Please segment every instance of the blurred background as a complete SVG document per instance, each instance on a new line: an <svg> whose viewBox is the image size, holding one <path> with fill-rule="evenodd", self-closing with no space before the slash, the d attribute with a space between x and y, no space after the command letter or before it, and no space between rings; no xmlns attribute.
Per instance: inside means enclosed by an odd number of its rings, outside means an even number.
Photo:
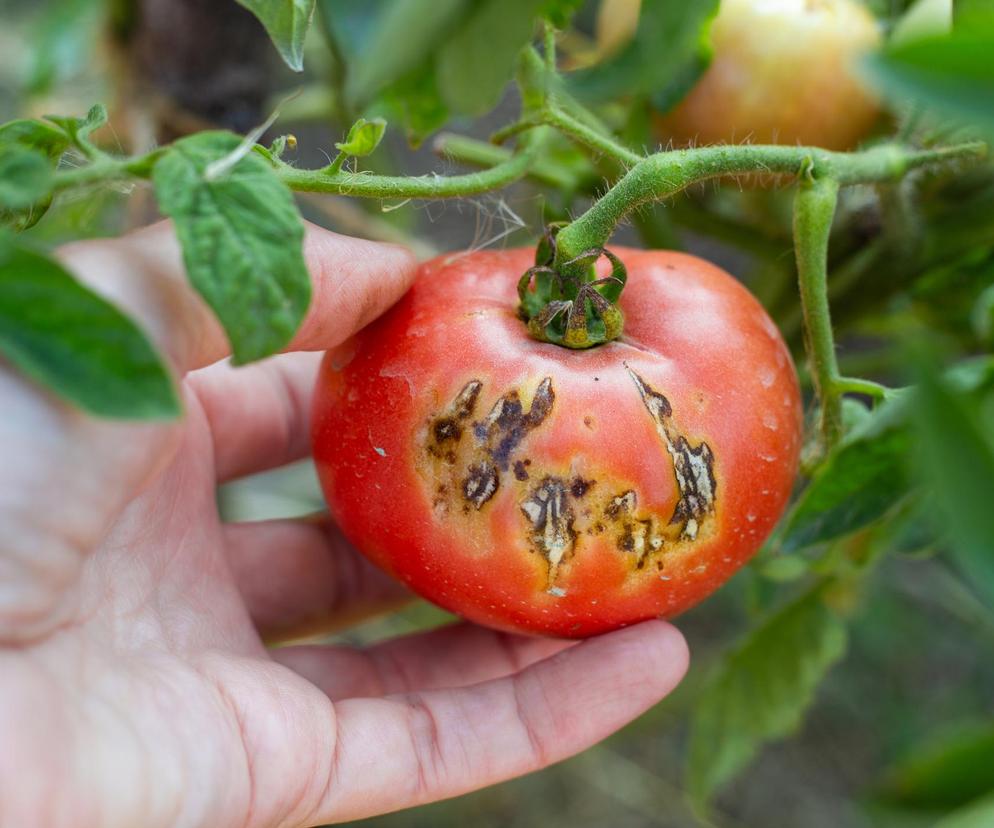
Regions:
<svg viewBox="0 0 994 828"><path fill-rule="evenodd" d="M994 790L994 611L947 550L947 539L927 520L935 468L912 459L913 475L873 523L847 538L781 555L773 544L723 589L676 622L691 642L692 670L678 692L609 741L549 770L459 799L363 822L365 826L721 826L740 828L927 827ZM49 113L81 115L97 100L107 103L112 119L100 136L106 149L135 153L202 129L220 127L245 133L280 112L267 137L293 133L297 149L287 156L304 168L324 165L357 115L380 114L389 122L386 140L363 167L403 175L461 172L480 147L448 137L451 133L480 141L517 117L517 94L502 82L495 103L475 112L441 104L423 67L435 43L456 32L458 15L440 24L431 11L460 3L422 4L423 29L393 34L406 63L381 51L390 36L389 0L319 0L300 75L287 69L256 17L232 0L6 0L0 3L0 121ZM831 292L843 373L900 385L909 378L908 342L926 331L931 361L944 364L989 356L994 338L994 175L988 166L914 178L907 187L847 190L833 236ZM845 655L814 668L817 679L782 710L792 735L765 745L741 721L784 703L767 668L757 668L735 733L734 717L722 744L756 759L717 793L707 814L687 796L687 734L703 689L766 618L809 579L829 570L856 546L869 561L837 596L847 632ZM304 216L340 232L408 244L424 257L449 249L532 244L544 222L577 212L617 171L608 159L591 158L564 139L555 147L552 180L522 182L498 193L451 201L384 203L313 194L300 197ZM649 149L708 138L719 126L689 117L687 99L706 67L658 80L664 40L653 40L656 3L620 2L581 2L558 38L560 64L575 77L573 88L631 147ZM801 364L802 346L790 228L790 193L765 182L721 181L637 214L616 240L646 246L680 247L715 261L749 285L777 320ZM806 94L816 102L814 113L775 112L772 130L745 122L708 140L809 141L840 149L897 133L922 142L959 137L960 122L865 91L870 83L842 77L834 63ZM58 201L29 235L40 244L122 232L155 219L154 201L141 184L76 193ZM302 514L323 508L313 469L306 463L226 486L217 495L227 519L247 520ZM916 25L926 36L949 3L852 2L863 16L818 47L833 55L848 42L871 50ZM445 613L417 601L404 610L335 636L358 645L446 622ZM994 433L993 371L984 367L968 405L986 440ZM692 32L716 66L736 21L715 24L713 10L704 11ZM768 20L748 30L764 55L801 36ZM851 128L836 135L831 111L812 137L804 132L838 93ZM867 417L867 401L855 396L846 410L854 422ZM982 814L978 821L941 824L993 826ZM783 671L798 670L789 653Z"/></svg>

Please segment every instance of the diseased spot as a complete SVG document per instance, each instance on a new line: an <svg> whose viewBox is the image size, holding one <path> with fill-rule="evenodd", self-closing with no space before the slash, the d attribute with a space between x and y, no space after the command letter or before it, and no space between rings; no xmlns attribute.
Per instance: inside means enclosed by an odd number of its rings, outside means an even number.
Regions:
<svg viewBox="0 0 994 828"><path fill-rule="evenodd" d="M572 480L570 487L570 492L573 497L579 499L583 497L589 490L597 482L593 480L586 480L578 476Z"/></svg>
<svg viewBox="0 0 994 828"><path fill-rule="evenodd" d="M463 422L471 417L475 410L482 385L479 380L472 380L465 385L444 413L430 422L429 437L427 448L429 454L442 459L451 464L455 462L455 454L454 447L460 442L463 435Z"/></svg>
<svg viewBox="0 0 994 828"><path fill-rule="evenodd" d="M620 551L633 555L636 569L641 569L645 564L650 554L660 550L664 544L664 530L652 516L646 517L636 517L638 501L635 490L628 490L613 497L604 508L605 518L617 527L616 543Z"/></svg>
<svg viewBox="0 0 994 828"><path fill-rule="evenodd" d="M549 567L549 584L554 583L560 564L572 553L577 534L574 529L574 517L565 483L562 479L549 476L540 481L520 504L521 511L531 527L530 537L533 548L547 560Z"/></svg>
<svg viewBox="0 0 994 828"><path fill-rule="evenodd" d="M451 440L458 441L462 435L462 429L458 424L455 419L446 417L436 420L433 426L433 432L436 443L442 443Z"/></svg>
<svg viewBox="0 0 994 828"><path fill-rule="evenodd" d="M464 498L475 506L478 511L497 491L499 484L499 480L497 472L493 465L487 462L470 466L468 475L463 482L462 487Z"/></svg>
<svg viewBox="0 0 994 828"><path fill-rule="evenodd" d="M636 385L644 405L655 423L656 429L672 460L679 496L669 524L681 526L680 537L695 540L700 529L701 523L713 510L716 496L716 483L713 471L714 457L709 445L705 441L695 446L679 432L673 422L673 410L667 398L648 385L645 380L626 364L626 369Z"/></svg>
<svg viewBox="0 0 994 828"><path fill-rule="evenodd" d="M496 400L484 418L475 421L483 388L483 383L475 378L467 383L445 409L429 420L423 437L425 450L430 462L429 479L442 480L449 485L445 492L433 495L437 515L449 513L448 506L461 505L464 513L482 509L500 489L502 474L512 469L516 480L523 482L529 479L529 459L515 459L523 440L546 420L554 406L555 396L550 377L546 377L537 386L526 408L517 389L511 389ZM438 504L440 498L450 501L444 512Z"/></svg>
<svg viewBox="0 0 994 828"><path fill-rule="evenodd" d="M589 416L585 416L583 419L583 425L589 429L593 429L593 419Z"/></svg>
<svg viewBox="0 0 994 828"><path fill-rule="evenodd" d="M542 423L551 411L554 403L555 396L552 386L551 378L546 377L536 390L528 411L524 410L517 391L510 391L498 400L484 420L473 424L476 440L487 443L489 453L496 465L504 472L508 469L514 452L527 434Z"/></svg>

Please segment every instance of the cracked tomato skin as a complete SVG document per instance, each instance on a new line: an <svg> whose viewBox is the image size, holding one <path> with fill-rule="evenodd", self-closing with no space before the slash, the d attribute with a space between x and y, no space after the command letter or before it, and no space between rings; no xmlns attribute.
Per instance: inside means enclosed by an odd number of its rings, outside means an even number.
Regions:
<svg viewBox="0 0 994 828"><path fill-rule="evenodd" d="M518 277L532 264L532 249L443 256L423 265L417 284L393 309L324 359L317 384L313 422L314 457L330 510L348 538L379 566L434 603L475 622L507 630L575 637L588 636L653 617L677 615L713 592L755 553L785 508L794 479L801 440L801 409L795 368L776 327L748 291L724 271L696 257L675 252L618 250L630 276L620 304L626 319L622 340L576 352L531 340L516 313Z"/></svg>

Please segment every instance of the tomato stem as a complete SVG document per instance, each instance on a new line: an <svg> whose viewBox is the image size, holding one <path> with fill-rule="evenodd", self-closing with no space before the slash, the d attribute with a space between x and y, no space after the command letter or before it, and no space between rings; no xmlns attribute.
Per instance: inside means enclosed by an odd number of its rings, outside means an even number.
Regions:
<svg viewBox="0 0 994 828"><path fill-rule="evenodd" d="M981 159L985 154L987 146L979 141L946 148L919 150L892 144L883 144L860 152L842 153L807 147L770 145L723 145L663 152L644 157L586 212L562 230L558 238L558 256L561 262L574 257L582 250L606 244L618 224L633 210L644 204L665 199L696 183L723 176L763 173L797 177L809 164L814 174L834 178L841 185L895 180L911 170L940 162Z"/></svg>
<svg viewBox="0 0 994 828"><path fill-rule="evenodd" d="M810 172L802 176L794 202L794 242L806 347L813 383L821 405L819 427L822 454L834 446L843 434L840 379L830 315L827 286L827 262L829 238L838 199L839 182L829 177L818 178Z"/></svg>

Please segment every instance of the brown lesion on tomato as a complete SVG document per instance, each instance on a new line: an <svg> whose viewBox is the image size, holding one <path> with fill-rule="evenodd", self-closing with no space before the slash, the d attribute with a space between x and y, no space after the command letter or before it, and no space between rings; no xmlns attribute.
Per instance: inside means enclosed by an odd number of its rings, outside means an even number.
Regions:
<svg viewBox="0 0 994 828"><path fill-rule="evenodd" d="M694 445L676 428L671 405L666 397L654 389L638 374L626 364L626 369L634 382L646 409L649 413L672 461L679 496L669 523L680 527L680 539L695 540L704 523L714 511L717 487L714 472L714 455L709 445L705 442Z"/></svg>
<svg viewBox="0 0 994 828"><path fill-rule="evenodd" d="M569 485L562 478L547 476L532 488L525 499L520 503L520 508L531 529L530 540L533 549L545 559L549 568L548 581L550 585L554 583L561 563L571 557L574 551L578 535L574 526L576 518L572 506Z"/></svg>
<svg viewBox="0 0 994 828"><path fill-rule="evenodd" d="M502 476L513 468L513 475L519 481L529 480L528 459L516 460L515 456L527 435L542 424L551 412L555 399L551 378L546 377L537 386L527 406L523 403L519 389L511 389L498 398L484 417L474 420L484 385L477 379L469 380L444 411L429 420L424 437L425 452L434 467L432 479L445 481L445 497L437 493L432 502L436 515L448 514L450 506L458 504L464 513L482 510L500 488Z"/></svg>
<svg viewBox="0 0 994 828"><path fill-rule="evenodd" d="M466 384L452 402L442 414L432 419L429 424L426 450L432 456L443 460L451 465L456 462L456 447L460 442L469 419L475 411L479 395L482 389L482 382L474 379Z"/></svg>
<svg viewBox="0 0 994 828"><path fill-rule="evenodd" d="M551 378L543 378L528 399L527 390L511 389L499 396L482 418L478 412L485 392L481 380L469 380L446 408L428 421L423 436L427 476L432 482L433 512L440 521L458 512L467 517L482 512L504 485L513 487L529 548L542 558L548 570L547 586L551 591L565 564L582 550L583 544L608 542L624 557L632 573L651 567L662 570L666 556L700 537L714 513L716 487L713 452L707 442L694 443L678 430L669 400L626 365L672 463L678 500L668 516L642 508L636 488L616 484L607 476L550 473L549 469L535 468L531 458L520 456L527 436L548 420L556 400ZM583 425L591 427L586 415Z"/></svg>

